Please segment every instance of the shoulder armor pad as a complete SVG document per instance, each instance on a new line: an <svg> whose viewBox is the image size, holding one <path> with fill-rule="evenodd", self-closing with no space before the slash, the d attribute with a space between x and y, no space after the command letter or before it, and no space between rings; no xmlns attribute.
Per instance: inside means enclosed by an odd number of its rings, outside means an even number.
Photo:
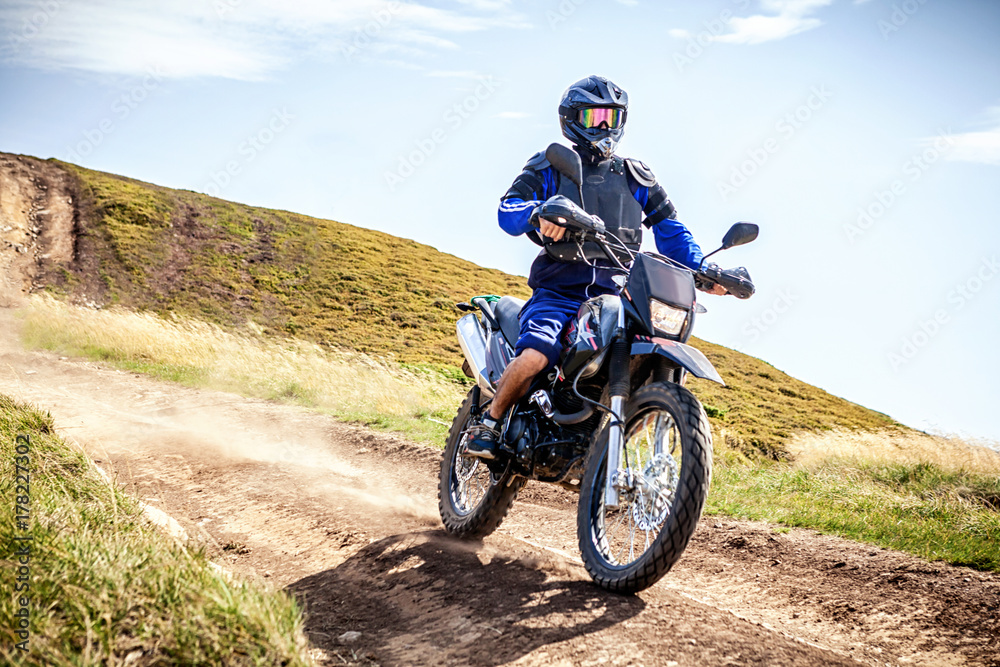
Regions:
<svg viewBox="0 0 1000 667"><path fill-rule="evenodd" d="M656 184L656 180L655 176L646 164L638 160L627 157L625 161L628 168L629 172L641 186L650 187Z"/></svg>
<svg viewBox="0 0 1000 667"><path fill-rule="evenodd" d="M529 169L537 171L540 171L550 166L550 164L545 155L545 151L539 151L532 156L527 162L524 169Z"/></svg>

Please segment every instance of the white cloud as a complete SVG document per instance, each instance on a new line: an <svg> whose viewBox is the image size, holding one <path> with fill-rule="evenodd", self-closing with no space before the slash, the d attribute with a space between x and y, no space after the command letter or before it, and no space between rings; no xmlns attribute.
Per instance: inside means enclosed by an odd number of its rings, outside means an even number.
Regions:
<svg viewBox="0 0 1000 667"><path fill-rule="evenodd" d="M397 43L403 43L420 47L427 47L437 49L459 49L458 44L453 41L423 31L401 28L394 31L392 37L394 38L385 42L390 44Z"/></svg>
<svg viewBox="0 0 1000 667"><path fill-rule="evenodd" d="M763 10L785 14L801 15L811 12L828 5L832 4L833 0L761 0L761 6Z"/></svg>
<svg viewBox="0 0 1000 667"><path fill-rule="evenodd" d="M50 69L79 69L104 73L142 74L152 68L175 77L193 76L208 73L229 78L242 79L258 78L283 64L285 56L268 47L268 37L255 34L227 34L211 28L212 11L210 3L186 13L165 12L155 9L135 12L110 1L73 4L52 2L52 13L39 14L35 3L13 1L5 4L0 11L0 33L10 36L6 43L0 43L0 57L5 62Z"/></svg>
<svg viewBox="0 0 1000 667"><path fill-rule="evenodd" d="M719 42L741 44L758 44L770 41L776 41L819 26L823 23L819 19L788 16L784 15L774 16L757 15L743 18L739 17L730 18L729 25L733 32L718 36L713 40Z"/></svg>
<svg viewBox="0 0 1000 667"><path fill-rule="evenodd" d="M737 44L758 44L782 39L821 26L822 20L808 16L821 8L831 4L834 0L761 0L761 8L776 15L759 14L746 17L734 17L728 20L729 32L713 37L714 41Z"/></svg>
<svg viewBox="0 0 1000 667"><path fill-rule="evenodd" d="M991 130L952 135L955 145L948 154L948 160L973 162L1000 166L1000 126Z"/></svg>
<svg viewBox="0 0 1000 667"><path fill-rule="evenodd" d="M312 53L334 53L355 47L366 56L396 51L398 58L415 58L434 50L458 48L456 43L447 37L498 27L523 28L529 24L510 8L510 0L454 0L422 5L420 1L350 0L155 0L139 2L132 0L51 0L45 4L34 0L5 0L0 7L0 34L8 37L0 42L0 62L44 69L71 69L134 75L142 74L152 67L173 77L209 76L249 80L264 78L294 59ZM39 7L52 8L40 13Z"/></svg>
<svg viewBox="0 0 1000 667"><path fill-rule="evenodd" d="M510 5L510 0L456 0L461 4L467 5L480 10L497 10L505 8Z"/></svg>
<svg viewBox="0 0 1000 667"><path fill-rule="evenodd" d="M669 36L673 38L680 39L687 39L690 35L690 31L683 29L678 29L674 28L667 31Z"/></svg>
<svg viewBox="0 0 1000 667"><path fill-rule="evenodd" d="M1000 107L994 107L987 111L986 129L957 134L948 135L951 146L946 155L948 160L968 162L1000 166ZM932 143L933 139L927 139L924 143Z"/></svg>
<svg viewBox="0 0 1000 667"><path fill-rule="evenodd" d="M420 71L425 68L410 61L394 59L381 59L378 61L382 64L403 69L416 71Z"/></svg>

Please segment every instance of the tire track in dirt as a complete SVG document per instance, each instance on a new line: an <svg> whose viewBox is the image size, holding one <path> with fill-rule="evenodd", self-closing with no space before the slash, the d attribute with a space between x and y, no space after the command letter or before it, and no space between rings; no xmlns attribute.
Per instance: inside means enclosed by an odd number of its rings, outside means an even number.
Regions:
<svg viewBox="0 0 1000 667"><path fill-rule="evenodd" d="M370 664L668 665L965 664L998 665L1000 577L922 561L908 556L798 530L780 535L767 525L705 517L682 560L663 582L635 597L613 596L593 586L575 561L575 497L557 488L529 484L499 532L478 546L451 541L442 533L435 506L438 452L395 437L346 425L306 410L215 392L187 389L93 364L19 350L13 314L0 310L0 391L50 409L62 434L80 445L135 496L172 516L224 566L294 591L307 608L307 631L321 662Z"/></svg>

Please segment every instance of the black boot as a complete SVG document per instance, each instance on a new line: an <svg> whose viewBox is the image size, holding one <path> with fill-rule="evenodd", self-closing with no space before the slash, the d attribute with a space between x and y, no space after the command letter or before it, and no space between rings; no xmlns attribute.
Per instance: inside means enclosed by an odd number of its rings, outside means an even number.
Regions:
<svg viewBox="0 0 1000 667"><path fill-rule="evenodd" d="M470 437L466 444L466 448L468 455L487 460L495 460L498 455L500 435L497 422L487 414L478 422L469 427L468 432Z"/></svg>

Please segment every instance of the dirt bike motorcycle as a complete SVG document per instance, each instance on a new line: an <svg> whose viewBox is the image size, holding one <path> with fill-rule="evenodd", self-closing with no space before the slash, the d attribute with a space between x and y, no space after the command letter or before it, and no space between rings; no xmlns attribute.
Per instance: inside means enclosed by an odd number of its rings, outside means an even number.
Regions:
<svg viewBox="0 0 1000 667"><path fill-rule="evenodd" d="M511 297L482 296L457 306L468 313L457 321L457 336L465 358L464 371L476 381L451 425L439 477L439 508L446 531L459 537L481 539L499 526L527 480L553 483L579 493L577 532L583 563L596 584L614 592L633 593L647 588L664 576L681 556L700 518L711 478L712 442L710 425L702 405L685 386L686 374L724 384L718 372L701 352L687 344L697 315L706 311L696 301L696 284L706 288L717 282L739 298L749 298L755 290L746 269L723 271L713 264L695 271L656 253L631 252L620 239L605 230L604 223L561 195L542 204L537 215L566 227L577 242L597 242L615 267L620 294L598 296L585 302L564 333L560 363L553 372L537 376L526 395L508 411L502 424L499 457L491 462L467 455L468 430L488 406L504 368L511 362L519 330L518 313L525 302ZM545 152L549 162L582 191L582 167L579 154L555 143ZM739 222L728 231L718 252L756 239L758 226Z"/></svg>

